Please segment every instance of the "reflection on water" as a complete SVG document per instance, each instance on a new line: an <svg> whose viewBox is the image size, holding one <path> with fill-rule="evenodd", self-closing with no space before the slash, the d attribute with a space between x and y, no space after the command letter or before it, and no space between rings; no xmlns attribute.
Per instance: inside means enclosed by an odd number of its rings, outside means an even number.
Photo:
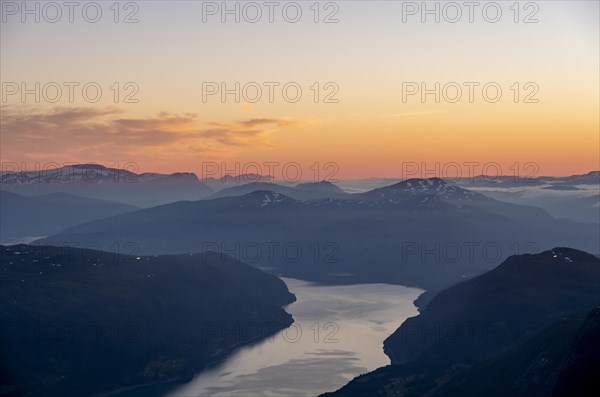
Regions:
<svg viewBox="0 0 600 397"><path fill-rule="evenodd" d="M272 337L257 344L243 348L228 358L223 365L203 372L188 383L170 393L168 397L201 396L311 396L337 389L359 374L389 364L389 359L382 351L383 341L408 317L416 315L417 311L412 302L423 291L413 288L380 284L367 284L344 286L321 286L294 279L284 279L289 288L299 299L285 309L294 316L295 324Z"/></svg>

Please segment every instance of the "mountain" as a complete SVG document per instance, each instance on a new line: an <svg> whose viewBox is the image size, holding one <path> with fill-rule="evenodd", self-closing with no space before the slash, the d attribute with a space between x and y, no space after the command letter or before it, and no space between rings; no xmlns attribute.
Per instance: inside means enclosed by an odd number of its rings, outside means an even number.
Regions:
<svg viewBox="0 0 600 397"><path fill-rule="evenodd" d="M400 182L392 185L353 195L353 199L371 201L383 205L387 204L397 205L403 203L418 203L422 206L453 206L457 208L468 208L486 211L516 218L520 218L524 216L531 217L536 220L547 218L547 214L538 208L514 205L491 199L482 194L450 184L439 178L431 178L429 179L412 179Z"/></svg>
<svg viewBox="0 0 600 397"><path fill-rule="evenodd" d="M233 175L228 174L221 177L222 178L206 177L201 181L212 189L217 192L226 188L254 183L273 183L274 177L267 175L261 175L253 173L249 173L245 174Z"/></svg>
<svg viewBox="0 0 600 397"><path fill-rule="evenodd" d="M61 396L83 396L159 381L185 379L212 362L221 360L234 348L268 336L291 324L293 320L281 307L296 299L281 280L229 257L202 254L165 256L132 256L119 253L63 247L18 245L0 247L2 286L0 293L0 319L1 389L10 395Z"/></svg>
<svg viewBox="0 0 600 397"><path fill-rule="evenodd" d="M142 207L149 207L184 200L196 200L206 197L212 193L212 189L200 182L195 174L189 173L160 174L156 173L143 173L139 174L123 169L111 168L95 164L79 164L46 170L11 172L0 172L0 189L26 195L39 195L51 193L62 192L101 199L114 201Z"/></svg>
<svg viewBox="0 0 600 397"><path fill-rule="evenodd" d="M568 244L580 249L595 251L600 234L598 227L553 218L544 211L537 208L504 203L436 179L414 179L363 193L348 195L345 199L296 200L283 194L267 191L257 191L241 196L191 202L178 202L92 222L74 227L39 241L43 244L60 245L93 241L105 246L135 242L142 254L168 254L209 250L228 253L247 263L264 268L273 273L309 280L332 283L386 282L432 289L444 287L491 269L512 253L537 251L561 244Z"/></svg>
<svg viewBox="0 0 600 397"><path fill-rule="evenodd" d="M575 220L581 222L589 222L600 223L600 194L590 196L574 198L567 198L546 203L544 207L554 216L561 218L566 218Z"/></svg>
<svg viewBox="0 0 600 397"><path fill-rule="evenodd" d="M567 185L553 185L545 186L514 190L512 189L486 190L478 189L477 191L491 198L501 201L521 205L535 206L543 209L553 216L559 218L563 218L585 223L600 223L600 187L590 185L588 189L584 189L573 187L567 187Z"/></svg>
<svg viewBox="0 0 600 397"><path fill-rule="evenodd" d="M144 173L140 174L124 169L109 168L98 164L77 164L43 170L13 172L5 171L0 174L0 181L3 185L8 186L42 185L55 184L74 184L93 183L104 184L127 183L148 183L168 185L186 183L194 183L198 182L197 176L192 173L176 173L172 174Z"/></svg>
<svg viewBox="0 0 600 397"><path fill-rule="evenodd" d="M574 396L597 395L600 391L600 386L597 382L597 374L600 367L600 306L587 313L568 315L546 327L540 332L522 341L496 357L460 373L441 388L434 395L460 397L474 397L483 395L496 396Z"/></svg>
<svg viewBox="0 0 600 397"><path fill-rule="evenodd" d="M553 391L552 397L583 395L587 392L591 395L595 395L600 394L600 388L597 379L597 374L600 373L600 306L589 313L579 330L575 335L570 346L570 350L566 356L566 362L558 377L556 385Z"/></svg>
<svg viewBox="0 0 600 397"><path fill-rule="evenodd" d="M346 179L337 181L336 184L341 187L344 191L354 193L358 193L367 191L382 187L391 185L399 182L405 178L378 178L370 177L372 178L360 179Z"/></svg>
<svg viewBox="0 0 600 397"><path fill-rule="evenodd" d="M233 186L220 190L208 198L209 200L219 198L241 196L257 191L269 191L276 193L284 194L292 198L294 191L293 187L284 186L269 182L253 182L246 184Z"/></svg>
<svg viewBox="0 0 600 397"><path fill-rule="evenodd" d="M61 193L55 193L39 196L26 196L6 191L0 191L0 242L7 242L11 240L45 236L57 233L67 228L96 219L104 218L136 210L139 208L120 203Z"/></svg>
<svg viewBox="0 0 600 397"><path fill-rule="evenodd" d="M459 186L470 188L481 187L506 188L519 188L537 186L547 185L549 181L554 179L551 177L522 177L506 175L493 176L479 175L474 177L454 178L451 180Z"/></svg>
<svg viewBox="0 0 600 397"><path fill-rule="evenodd" d="M585 174L559 177L551 176L541 176L537 177L521 176L510 176L506 175L498 176L488 176L482 175L471 177L453 178L452 181L461 186L473 188L476 187L491 187L514 188L521 188L529 186L564 186L589 185L600 186L600 171L592 171Z"/></svg>
<svg viewBox="0 0 600 397"><path fill-rule="evenodd" d="M593 223L600 223L600 171L593 171L586 174L561 177L517 178L508 176L493 178L488 178L481 176L473 178L465 178L452 180L456 185L476 191L495 199L521 205L537 206L549 212L552 216L570 219L578 222Z"/></svg>
<svg viewBox="0 0 600 397"><path fill-rule="evenodd" d="M555 182L573 185L593 185L597 186L600 185L600 171L592 171L585 174L568 176L566 177L556 177L552 178Z"/></svg>
<svg viewBox="0 0 600 397"><path fill-rule="evenodd" d="M342 189L333 183L328 181L321 181L319 182L312 182L300 183L295 186L296 190L320 192L329 194L344 195L348 194Z"/></svg>
<svg viewBox="0 0 600 397"><path fill-rule="evenodd" d="M323 181L318 183L307 183L299 184L294 187L279 185L274 183L262 182L255 182L243 185L235 186L221 190L208 198L210 199L220 198L223 197L240 196L261 190L283 194L294 199L302 201L326 198L342 198L347 196L348 194L330 182Z"/></svg>
<svg viewBox="0 0 600 397"><path fill-rule="evenodd" d="M594 256L578 250L563 248L556 248L536 255L511 256L496 268L478 277L461 283L438 294L419 315L408 320L391 336L385 341L385 348L390 354L393 363L402 363L413 360L431 348L436 342L427 338L408 336L408 329L433 329L438 325L446 325L454 322L490 325L500 322L505 330L514 330L516 334L558 320L565 314L600 303L600 259ZM454 354L453 358L468 362L474 351L479 355L483 346L488 350L498 348L498 341L484 338L477 340L466 340L454 344L453 349Z"/></svg>
<svg viewBox="0 0 600 397"><path fill-rule="evenodd" d="M384 349L391 359L393 364L357 378L336 392L325 394L331 397L363 395L376 396L503 396L540 396L565 395L557 389L576 390L580 382L591 382L593 370L598 364L588 365L600 357L600 264L600 258L578 250L558 247L538 254L512 256L496 268L482 275L451 287L438 294L419 315L406 320L397 331L385 341ZM595 389L600 389L595 381Z"/></svg>

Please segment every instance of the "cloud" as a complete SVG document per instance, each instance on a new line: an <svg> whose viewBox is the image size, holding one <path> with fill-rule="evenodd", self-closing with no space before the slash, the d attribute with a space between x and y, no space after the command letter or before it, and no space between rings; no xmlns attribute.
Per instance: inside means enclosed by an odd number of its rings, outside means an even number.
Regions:
<svg viewBox="0 0 600 397"><path fill-rule="evenodd" d="M239 124L244 126L251 127L265 125L276 125L280 127L284 127L295 126L299 125L303 123L302 121L282 119L269 119L265 118L259 119L254 118L248 120L239 122Z"/></svg>
<svg viewBox="0 0 600 397"><path fill-rule="evenodd" d="M109 146L151 146L172 142L178 136L173 132L187 120L169 118L167 115L141 120L116 119L111 118L121 112L117 109L67 108L56 108L48 112L24 111L3 111L3 117L1 122L4 145L43 145L49 148L85 145L89 147ZM167 122L171 128L164 128Z"/></svg>
<svg viewBox="0 0 600 397"><path fill-rule="evenodd" d="M304 121L273 118L254 118L230 122L202 122L196 113L179 114L163 112L154 116L133 118L124 117L123 112L116 108L56 108L44 111L37 109L2 106L1 134L3 155L21 152L26 157L34 158L40 156L51 157L60 154L67 154L71 157L80 157L90 153L100 156L104 153L128 155L165 156L205 151L220 152L238 147L272 146L268 139L270 134L282 128L288 128L301 125Z"/></svg>
<svg viewBox="0 0 600 397"><path fill-rule="evenodd" d="M399 117L421 116L444 113L440 110L424 110L422 111L410 111L387 114L382 115L385 117L394 117L392 118Z"/></svg>
<svg viewBox="0 0 600 397"><path fill-rule="evenodd" d="M145 131L158 129L175 132L184 129L188 129L192 130L197 127L198 120L197 115L191 113L187 113L180 115L163 112L158 115L158 117L141 119L117 119L112 122L121 128L129 130Z"/></svg>
<svg viewBox="0 0 600 397"><path fill-rule="evenodd" d="M266 139L267 132L259 129L246 129L224 128L214 128L201 131L200 136L213 139L225 145L244 146L249 146L257 142L261 145L265 145L269 146L270 144Z"/></svg>
<svg viewBox="0 0 600 397"><path fill-rule="evenodd" d="M243 120L231 123L217 122L211 122L210 124L213 128L201 131L199 135L214 139L223 144L236 146L240 145L247 146L258 143L265 146L272 146L268 140L268 135L273 132L278 128L296 127L307 123L307 121L301 120L294 120L275 118L250 118L252 119Z"/></svg>

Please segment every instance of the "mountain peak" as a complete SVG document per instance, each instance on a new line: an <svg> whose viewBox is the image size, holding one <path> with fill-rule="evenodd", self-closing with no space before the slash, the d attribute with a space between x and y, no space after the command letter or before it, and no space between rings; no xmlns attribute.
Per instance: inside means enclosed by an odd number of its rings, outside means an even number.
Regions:
<svg viewBox="0 0 600 397"><path fill-rule="evenodd" d="M245 174L241 174L237 175L227 174L223 176L219 179L220 182L227 183L235 182L236 183L246 183L259 182L272 181L275 179L269 175L264 175L253 173L247 173Z"/></svg>
<svg viewBox="0 0 600 397"><path fill-rule="evenodd" d="M447 182L442 179L437 177L432 177L434 178L412 178L404 181L413 184L411 183L416 183L420 185L436 186L441 185L447 185Z"/></svg>
<svg viewBox="0 0 600 397"><path fill-rule="evenodd" d="M439 187L446 186L449 184L441 178L433 177L435 178L413 178L402 181L397 183L393 185L387 186L390 188L400 188L404 189L409 188L417 188L421 190L426 189L430 187Z"/></svg>
<svg viewBox="0 0 600 397"><path fill-rule="evenodd" d="M104 170L108 169L107 167L99 164L89 163L85 163L83 164L78 164L70 165L60 168L65 168L70 167L76 169L87 169Z"/></svg>
<svg viewBox="0 0 600 397"><path fill-rule="evenodd" d="M346 193L339 187L333 183L325 180L317 182L312 182L300 183L295 186L296 189L303 190L312 190L332 192L342 194Z"/></svg>
<svg viewBox="0 0 600 397"><path fill-rule="evenodd" d="M451 184L440 178L415 178L402 181L398 183L374 190L378 192L393 192L393 194L403 193L408 193L415 196L420 195L433 195L445 200L454 200L458 202L471 201L481 195L477 193Z"/></svg>
<svg viewBox="0 0 600 397"><path fill-rule="evenodd" d="M118 183L122 182L131 183L185 184L199 184L199 180L195 173L187 172L179 172L168 174L154 173L150 172L142 173L138 173L122 168L113 168L98 164L86 163L84 164L71 164L60 167L40 170L6 172L0 173L0 183L7 185L61 184L89 183Z"/></svg>
<svg viewBox="0 0 600 397"><path fill-rule="evenodd" d="M297 203L297 200L283 194L279 193L269 190L257 190L250 193L244 195L241 197L252 202L259 205L259 207L264 207L271 206L275 204Z"/></svg>
<svg viewBox="0 0 600 397"><path fill-rule="evenodd" d="M590 264L596 264L597 267L600 263L600 258L581 250L565 247L555 247L553 249L533 254L514 255L507 260L495 269L500 272L513 271L518 267L518 271L524 276L528 273L542 273L546 276L550 276L551 272L558 272L566 274L575 274L575 268L587 269Z"/></svg>
<svg viewBox="0 0 600 397"><path fill-rule="evenodd" d="M572 248L564 247L556 247L551 250L544 252L549 256L548 252L551 254L553 259L558 259L567 262L571 263L576 261L595 260L599 259L593 255L583 251Z"/></svg>

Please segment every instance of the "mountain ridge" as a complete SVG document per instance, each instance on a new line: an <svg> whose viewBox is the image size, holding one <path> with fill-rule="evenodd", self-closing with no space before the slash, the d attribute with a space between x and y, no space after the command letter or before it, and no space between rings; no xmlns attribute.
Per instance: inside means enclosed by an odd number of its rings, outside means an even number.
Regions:
<svg viewBox="0 0 600 397"><path fill-rule="evenodd" d="M600 233L593 226L555 219L541 209L500 202L467 190L433 181L429 183L415 180L426 188L403 189L403 185L350 195L341 199L320 199L299 201L280 193L258 190L245 195L207 200L177 202L88 223L74 227L36 242L44 244L60 244L91 241L109 245L119 242L135 241L143 254L169 254L198 251L204 243L231 246L277 242L296 245L299 252L296 263L283 256L276 258L266 256L252 264L286 276L315 281L344 283L389 282L431 289L456 282L491 268L515 248L530 245L543 249L562 244L588 249L597 245L595 239ZM474 262L467 251L469 243L480 251L487 245L493 244L498 252L495 259L485 259L485 266ZM443 266L441 256L445 247L459 245L459 259L449 261L452 266ZM315 245L335 247L335 259L325 261L325 255L309 255ZM424 262L420 251L422 243L437 250L436 258ZM340 278L334 275L341 272L350 275ZM485 257L485 252L476 252L477 258ZM370 264L369 272L365 271L364 263ZM160 234L155 230L169 230Z"/></svg>
<svg viewBox="0 0 600 397"><path fill-rule="evenodd" d="M189 380L194 373L228 354L234 348L266 337L291 324L294 319L281 307L296 300L282 280L227 256L208 253L164 256L138 256L119 253L128 250L125 246L112 252L67 247L21 245L0 246L2 286L0 293L0 320L4 326L0 329L2 389L22 395L68 396L94 395L100 391L106 392L163 380Z"/></svg>
<svg viewBox="0 0 600 397"><path fill-rule="evenodd" d="M384 351L392 358L392 364L358 377L337 391L322 395L329 397L346 397L360 395L414 397L428 395L436 397L517 396L549 397L566 395L558 389L571 390L583 383L591 384L593 389L600 390L592 370L578 378L572 368L595 368L587 364L600 358L600 258L583 251L565 247L556 247L538 254L513 255L493 270L443 290L417 316L407 319L384 343ZM588 337L577 349L573 347L582 333ZM582 355L582 345L594 349Z"/></svg>

